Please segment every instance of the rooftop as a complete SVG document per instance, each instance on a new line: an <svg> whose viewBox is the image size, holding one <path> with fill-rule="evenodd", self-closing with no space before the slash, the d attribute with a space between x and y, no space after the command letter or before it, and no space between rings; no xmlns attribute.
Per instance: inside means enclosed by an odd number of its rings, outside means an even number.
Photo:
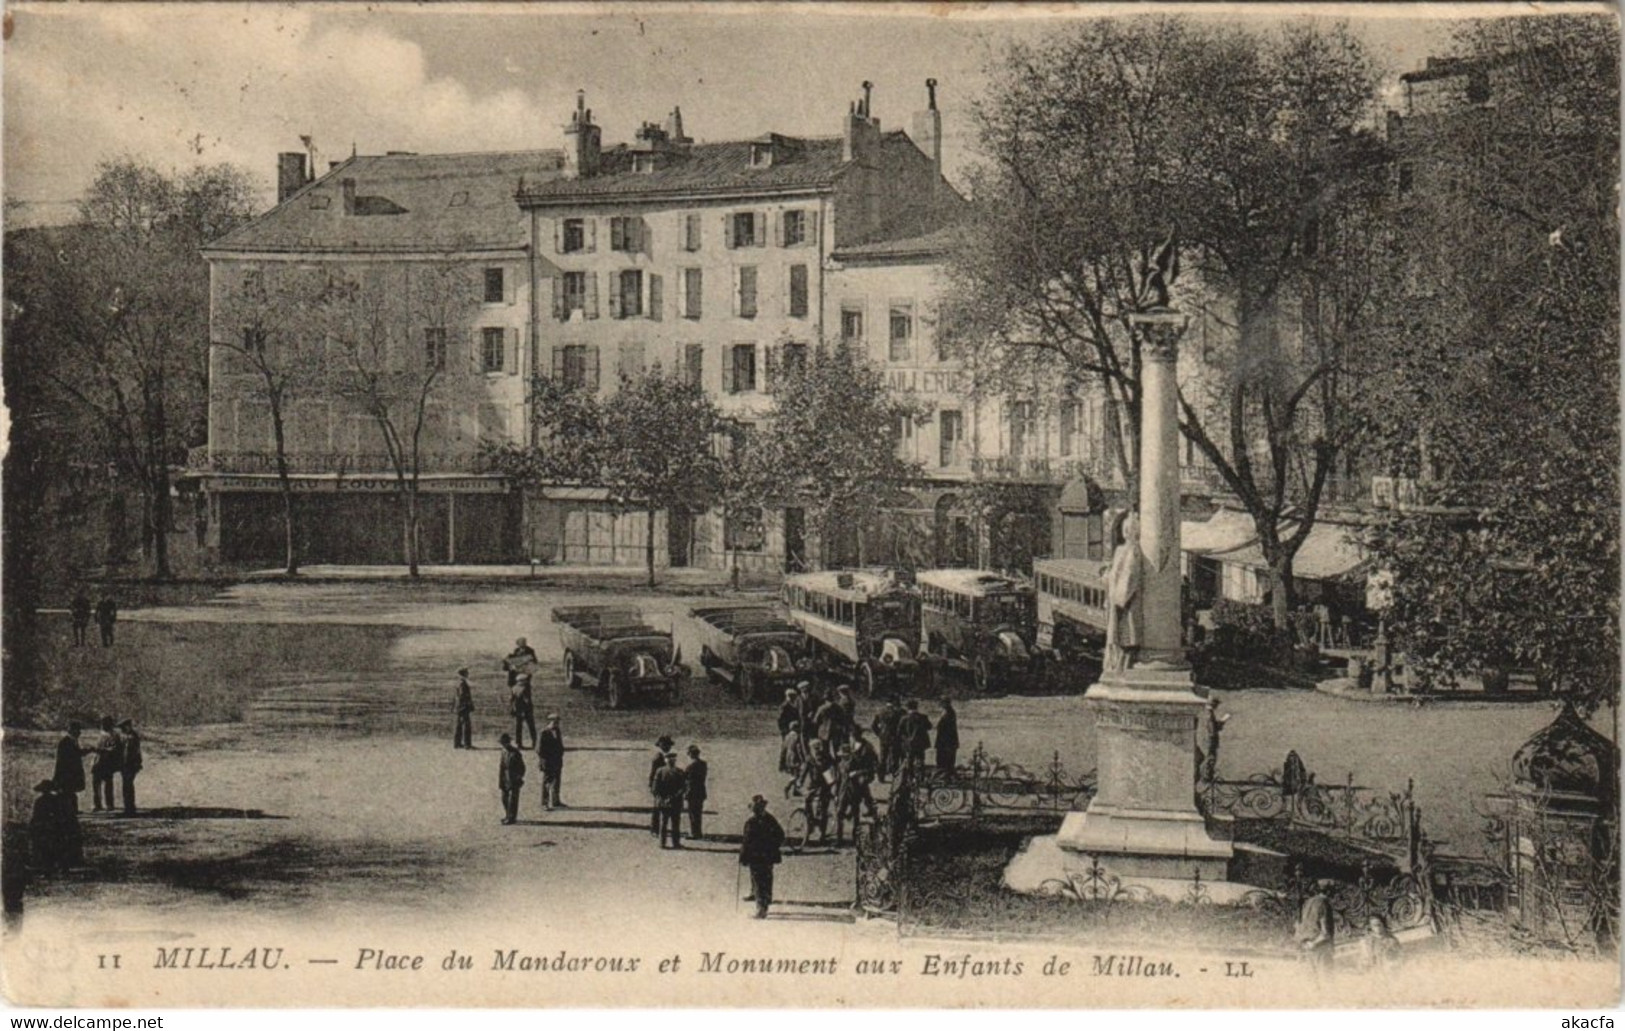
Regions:
<svg viewBox="0 0 1625 1031"><path fill-rule="evenodd" d="M633 151L622 147L604 151L598 174L574 179L553 178L526 182L519 203L540 205L564 201L654 195L730 194L784 190L820 190L832 187L843 170L842 139L833 137L796 138L778 137L772 164L762 167L752 167L751 148L763 139L694 144L686 152L662 155L664 163L653 171L633 171Z"/></svg>
<svg viewBox="0 0 1625 1031"><path fill-rule="evenodd" d="M559 174L563 156L556 150L422 155L398 153L350 158L267 213L211 244L208 251L349 251L416 252L519 249L527 245L527 224L513 198L520 179L536 184ZM355 215L344 214L343 180L355 180Z"/></svg>

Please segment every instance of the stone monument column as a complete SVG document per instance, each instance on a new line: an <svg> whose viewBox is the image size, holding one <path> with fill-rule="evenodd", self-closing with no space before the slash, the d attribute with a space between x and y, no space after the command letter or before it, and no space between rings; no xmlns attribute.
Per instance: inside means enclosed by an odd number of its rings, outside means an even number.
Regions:
<svg viewBox="0 0 1625 1031"><path fill-rule="evenodd" d="M1143 625L1141 642L1128 668L1105 672L1084 698L1096 722L1098 791L1085 812L1068 814L1057 839L1061 847L1121 877L1189 879L1198 871L1205 881L1227 880L1231 843L1215 834L1195 805L1197 735L1207 704L1193 683L1182 645L1176 349L1186 318L1165 306L1131 317L1142 333L1139 534L1119 547L1138 549L1140 589L1134 601Z"/></svg>

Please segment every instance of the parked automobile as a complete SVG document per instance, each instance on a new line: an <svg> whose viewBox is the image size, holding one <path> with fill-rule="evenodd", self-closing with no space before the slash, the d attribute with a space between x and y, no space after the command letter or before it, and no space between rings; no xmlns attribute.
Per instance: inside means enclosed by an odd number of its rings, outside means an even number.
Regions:
<svg viewBox="0 0 1625 1031"><path fill-rule="evenodd" d="M1106 583L1109 563L1094 559L1040 559L1033 562L1036 591L1036 646L1050 650L1061 660L1070 663L1083 662L1097 665L1101 660L1109 617Z"/></svg>
<svg viewBox="0 0 1625 1031"><path fill-rule="evenodd" d="M1039 652L1034 648L1036 621L1035 591L1031 585L991 571L968 569L943 569L919 572L916 580L921 598L921 660L936 674L969 675L978 693L1007 689L1018 681L1041 673Z"/></svg>
<svg viewBox="0 0 1625 1031"><path fill-rule="evenodd" d="M854 681L860 693L873 696L879 685L911 691L916 687L919 665L916 655L919 643L919 594L912 586L883 571L857 570L820 572L787 576L781 595L792 619L809 637L809 653L817 669L831 671Z"/></svg>
<svg viewBox="0 0 1625 1031"><path fill-rule="evenodd" d="M587 684L595 688L611 709L620 709L638 700L653 699L669 705L678 701L685 673L670 632L659 630L645 622L639 609L621 606L580 606L555 608L551 616L559 624L566 684L575 689Z"/></svg>
<svg viewBox="0 0 1625 1031"><path fill-rule="evenodd" d="M681 624L673 629L711 679L729 684L744 701L752 702L779 697L785 687L792 687L808 666L806 635L800 626L786 620L774 604L699 605L688 609Z"/></svg>

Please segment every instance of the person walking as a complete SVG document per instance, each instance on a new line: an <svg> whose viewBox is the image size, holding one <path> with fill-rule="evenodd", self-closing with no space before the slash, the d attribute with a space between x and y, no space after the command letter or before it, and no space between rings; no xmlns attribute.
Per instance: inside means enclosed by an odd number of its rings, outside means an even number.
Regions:
<svg viewBox="0 0 1625 1031"><path fill-rule="evenodd" d="M754 795L751 805L752 814L744 824L739 861L749 872L751 883L751 898L757 907L753 918L762 919L766 917L773 900L774 866L782 861L781 851L785 838L782 826L768 811L768 801L761 795Z"/></svg>
<svg viewBox="0 0 1625 1031"><path fill-rule="evenodd" d="M81 747L78 741L84 727L77 721L71 721L67 731L57 744L53 781L59 791L69 798L76 812L78 808L78 795L86 785L82 757L90 751Z"/></svg>
<svg viewBox="0 0 1625 1031"><path fill-rule="evenodd" d="M87 642L87 631L92 618L92 603L82 586L76 592L70 603L70 611L75 646L84 646Z"/></svg>
<svg viewBox="0 0 1625 1031"><path fill-rule="evenodd" d="M514 649L503 659L502 668L507 674L509 689L513 689L521 675L528 675L538 664L537 652L528 645L525 637L516 638Z"/></svg>
<svg viewBox="0 0 1625 1031"><path fill-rule="evenodd" d="M504 810L503 825L516 824L521 789L525 778L525 763L521 750L514 746L511 735L504 733L499 738L503 753L499 760L499 785Z"/></svg>
<svg viewBox="0 0 1625 1031"><path fill-rule="evenodd" d="M685 795L689 819L689 830L691 839L699 840L703 838L703 818L704 804L708 796L708 764L702 757L700 748L692 743L687 750L689 761L684 771L686 782L686 790Z"/></svg>
<svg viewBox="0 0 1625 1031"><path fill-rule="evenodd" d="M931 736L932 724L928 717L919 711L919 702L911 698L906 704L906 711L899 724L898 735L904 763L917 771L924 765L926 752L931 748Z"/></svg>
<svg viewBox="0 0 1625 1031"><path fill-rule="evenodd" d="M898 736L898 728L904 713L895 694L889 697L872 722L871 729L875 734L878 742L879 776L888 781L895 773L900 760L900 750Z"/></svg>
<svg viewBox="0 0 1625 1031"><path fill-rule="evenodd" d="M116 600L111 593L103 595L98 601L95 608L95 618L100 631L101 643L103 647L111 647L114 643L114 630L117 618L118 608Z"/></svg>
<svg viewBox="0 0 1625 1031"><path fill-rule="evenodd" d="M136 802L135 779L144 766L140 735L135 728L132 719L127 718L119 724L123 745L120 769L122 784L122 793L123 815L134 816L137 810Z"/></svg>
<svg viewBox="0 0 1625 1031"><path fill-rule="evenodd" d="M91 775L93 794L93 810L98 811L115 809L114 792L114 779L122 764L122 739L116 730L113 718L107 715L101 722L102 732L93 746L94 758L92 762Z"/></svg>
<svg viewBox="0 0 1625 1031"><path fill-rule="evenodd" d="M454 732L454 749L472 749L472 716L474 705L468 667L458 668L458 682L456 688L454 705L456 717Z"/></svg>
<svg viewBox="0 0 1625 1031"><path fill-rule="evenodd" d="M660 809L655 797L655 777L665 765L665 757L675 743L669 735L660 735L655 744L656 750L649 769L648 780L648 788L651 799L651 820L650 831L652 836L660 836Z"/></svg>
<svg viewBox="0 0 1625 1031"><path fill-rule="evenodd" d="M547 717L547 723L538 740L537 749L542 778L542 800L544 810L567 807L560 799L564 747L559 715L551 712Z"/></svg>
<svg viewBox="0 0 1625 1031"><path fill-rule="evenodd" d="M525 728L529 730L531 746L537 746L537 735L531 677L529 673L521 673L512 689L510 705L515 727L514 731L517 747L525 748Z"/></svg>
<svg viewBox="0 0 1625 1031"><path fill-rule="evenodd" d="M937 767L941 770L951 772L955 769L957 754L960 744L957 722L957 713L951 699L945 697L942 702L942 712L936 724L935 755Z"/></svg>
<svg viewBox="0 0 1625 1031"><path fill-rule="evenodd" d="M660 848L681 849L681 820L686 782L683 771L677 767L677 756L675 752L668 752L663 757L664 764L654 775L653 788L659 825Z"/></svg>

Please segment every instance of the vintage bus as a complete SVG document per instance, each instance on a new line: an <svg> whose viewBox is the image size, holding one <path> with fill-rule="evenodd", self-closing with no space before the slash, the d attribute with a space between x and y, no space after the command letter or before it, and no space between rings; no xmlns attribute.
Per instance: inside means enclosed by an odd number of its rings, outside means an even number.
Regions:
<svg viewBox="0 0 1625 1031"><path fill-rule="evenodd" d="M916 578L921 600L921 659L935 674L950 673L969 675L978 693L1007 689L1017 682L1041 674L1038 652L1033 648L1036 628L1035 592L1033 586L990 571L967 569L943 569L920 572Z"/></svg>
<svg viewBox="0 0 1625 1031"><path fill-rule="evenodd" d="M1051 649L1062 661L1082 660L1095 664L1101 662L1109 616L1106 583L1110 563L1092 559L1040 559L1033 562L1037 615L1036 644L1041 648Z"/></svg>
<svg viewBox="0 0 1625 1031"><path fill-rule="evenodd" d="M919 597L916 590L885 571L829 571L786 576L781 595L792 622L800 626L809 639L809 653L817 667L853 679L860 693L873 696L881 684L891 689L913 691L918 671Z"/></svg>

